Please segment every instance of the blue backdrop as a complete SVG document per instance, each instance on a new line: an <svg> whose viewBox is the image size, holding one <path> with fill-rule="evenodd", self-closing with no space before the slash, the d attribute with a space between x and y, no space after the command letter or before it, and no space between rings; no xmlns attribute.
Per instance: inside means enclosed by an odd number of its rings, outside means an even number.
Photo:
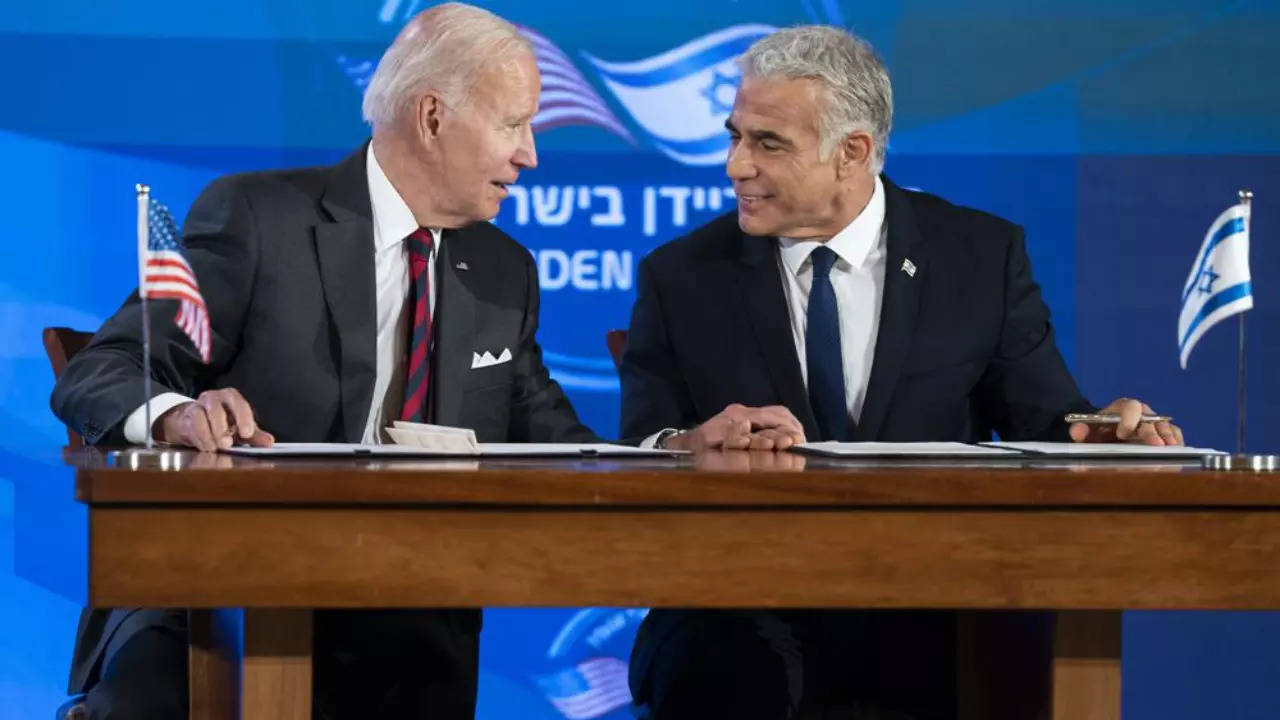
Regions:
<svg viewBox="0 0 1280 720"><path fill-rule="evenodd" d="M537 45L545 90L537 137L541 166L523 177L496 221L536 253L543 290L543 342L548 362L587 422L602 436L617 432L617 383L603 341L606 330L627 324L636 265L648 250L733 206L722 168L725 139L720 127L737 85L731 58L772 27L811 21L850 26L877 45L893 74L897 110L886 171L896 180L1024 224L1034 268L1052 310L1062 348L1086 393L1096 402L1132 394L1177 417L1194 444L1232 448L1235 439L1235 321L1208 332L1184 372L1177 367L1176 328L1180 290L1205 229L1243 186L1255 190L1252 260L1256 308L1249 313L1250 449L1280 450L1280 306L1270 283L1280 281L1280 45L1280 9L1273 1L1135 0L840 2L833 0L650 0L641 4L509 0L483 4L524 26ZM144 182L181 217L203 184L223 172L333 162L363 142L359 97L378 56L407 17L430 4L414 0L228 0L210 3L46 1L8 4L0 11L0 59L10 91L0 109L0 234L0 571L0 720L46 716L61 700L84 569L71 560L84 548L84 519L65 476L42 464L32 449L60 444L64 437L47 404L52 379L37 336L44 325L95 328L135 286L133 183ZM1280 704L1280 616L1273 613L1127 613L1126 617L1124 710L1127 718L1265 718ZM593 659L625 659L641 610L587 608L491 610L484 631L480 718L574 718L552 701L577 687L576 666ZM621 708L591 717L625 718Z"/></svg>

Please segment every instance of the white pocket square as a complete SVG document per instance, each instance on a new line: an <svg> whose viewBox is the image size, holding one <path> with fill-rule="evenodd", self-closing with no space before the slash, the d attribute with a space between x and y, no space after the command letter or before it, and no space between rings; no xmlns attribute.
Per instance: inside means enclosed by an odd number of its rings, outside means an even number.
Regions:
<svg viewBox="0 0 1280 720"><path fill-rule="evenodd" d="M486 350L483 354L473 352L473 357L471 369L476 369L489 367L509 362L512 358L509 348L504 348L500 354L495 358L491 352Z"/></svg>

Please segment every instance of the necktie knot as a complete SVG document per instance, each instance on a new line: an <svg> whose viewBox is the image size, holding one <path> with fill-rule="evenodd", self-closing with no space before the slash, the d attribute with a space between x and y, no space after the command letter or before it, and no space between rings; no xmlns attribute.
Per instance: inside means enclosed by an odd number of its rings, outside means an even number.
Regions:
<svg viewBox="0 0 1280 720"><path fill-rule="evenodd" d="M832 250L825 246L820 246L812 251L810 256L815 278L824 278L828 276L832 267L838 258L837 254Z"/></svg>
<svg viewBox="0 0 1280 720"><path fill-rule="evenodd" d="M434 237L430 230L423 228L419 228L410 234L407 238L408 248L411 258L415 258L425 260L431 256L434 246Z"/></svg>

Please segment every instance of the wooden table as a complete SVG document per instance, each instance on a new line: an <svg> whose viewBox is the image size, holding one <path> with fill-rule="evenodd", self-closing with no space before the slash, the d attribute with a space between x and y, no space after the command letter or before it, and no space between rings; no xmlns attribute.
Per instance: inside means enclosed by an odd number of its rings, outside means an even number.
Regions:
<svg viewBox="0 0 1280 720"><path fill-rule="evenodd" d="M1209 472L1178 465L1010 463L851 464L787 454L733 452L670 460L458 461L264 461L180 452L149 456L86 451L67 456L76 473L77 498L89 506L89 602L96 606L244 608L244 664L221 650L227 631L216 612L193 612L192 718L235 717L249 718L310 719L310 608L606 605L637 606L1024 609L1058 610L1052 672L1052 714L1056 720L1120 716L1120 609L1256 609L1280 607L1280 476ZM979 622L960 623L970 660L986 654ZM977 693L964 706L967 717L983 717Z"/></svg>

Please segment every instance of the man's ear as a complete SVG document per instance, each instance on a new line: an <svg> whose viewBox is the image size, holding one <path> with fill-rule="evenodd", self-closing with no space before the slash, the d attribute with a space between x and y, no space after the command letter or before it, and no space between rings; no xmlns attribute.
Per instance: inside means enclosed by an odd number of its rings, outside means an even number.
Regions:
<svg viewBox="0 0 1280 720"><path fill-rule="evenodd" d="M419 97L416 106L416 128L421 139L426 144L432 144L438 139L441 127L443 114L447 108L438 94L434 91L427 91Z"/></svg>
<svg viewBox="0 0 1280 720"><path fill-rule="evenodd" d="M850 176L854 173L865 173L870 166L874 148L874 141L871 135L865 131L857 130L846 136L837 148L837 177L842 179Z"/></svg>

